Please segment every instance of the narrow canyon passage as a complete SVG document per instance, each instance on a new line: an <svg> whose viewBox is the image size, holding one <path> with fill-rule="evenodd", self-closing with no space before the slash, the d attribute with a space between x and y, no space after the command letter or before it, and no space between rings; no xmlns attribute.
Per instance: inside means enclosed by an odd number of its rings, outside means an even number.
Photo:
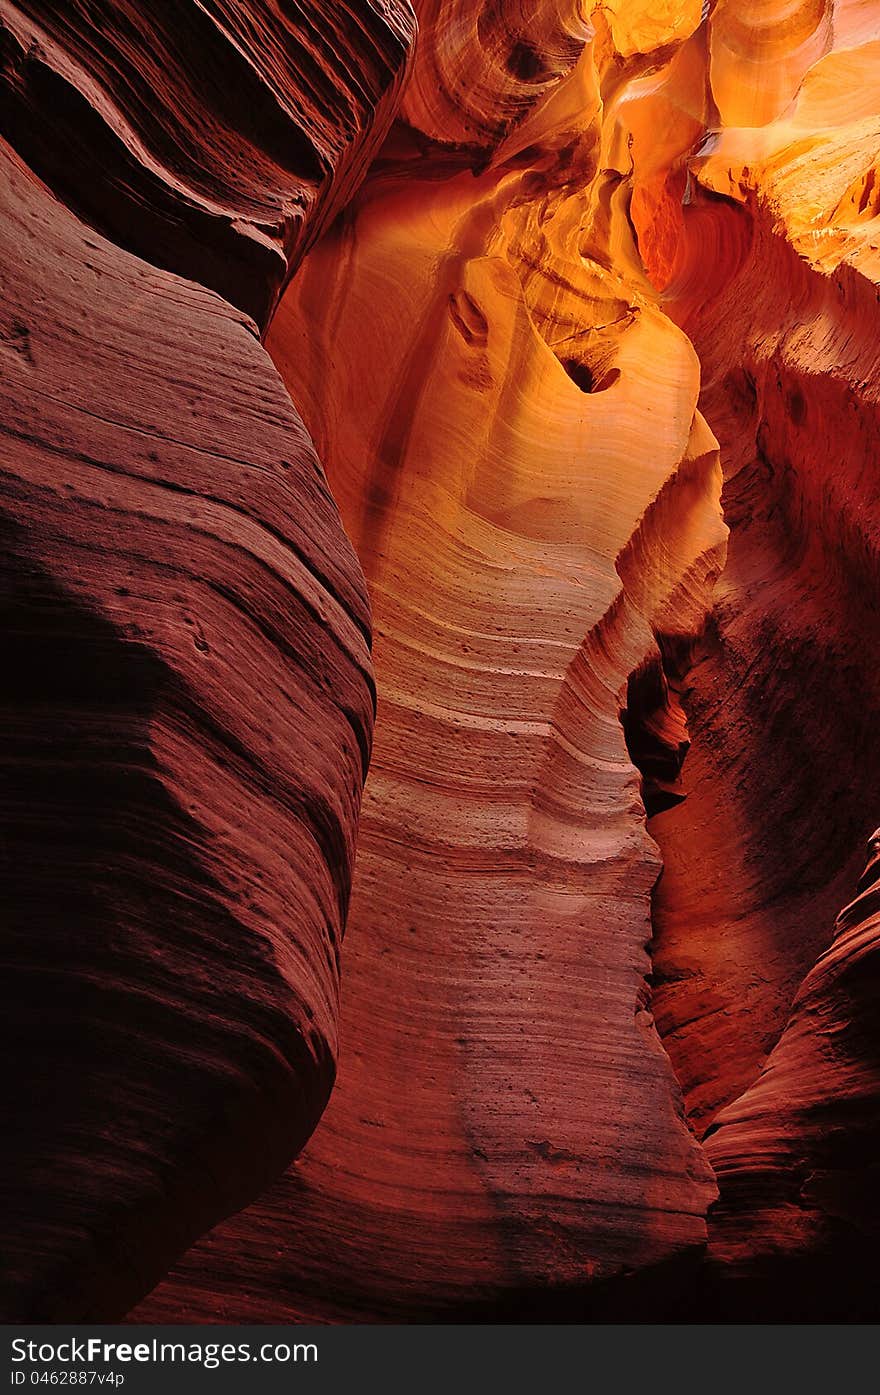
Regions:
<svg viewBox="0 0 880 1395"><path fill-rule="evenodd" d="M798 264L779 272L766 259L794 255L747 184L720 191L706 136L720 121L751 126L739 33L723 8L667 24L649 7L595 13L585 48L572 43L561 79L537 64L550 95L517 89L517 123L495 121L511 76L541 45L514 38L499 14L450 53L443 9L429 10L399 123L357 198L301 270L274 321L268 345L316 443L371 588L379 701L376 747L365 795L348 938L341 1074L327 1117L300 1164L255 1214L267 1235L295 1211L297 1250L255 1260L253 1299L232 1313L259 1313L266 1263L277 1300L302 1317L415 1316L537 1302L544 1286L568 1286L583 1311L618 1302L604 1281L640 1272L676 1275L664 1302L724 1304L699 1272L716 1185L710 1162L682 1124L684 1109L697 1136L753 1083L784 1030L799 983L832 938L834 918L855 887L874 813L842 773L855 761L867 786L878 766L852 738L854 674L823 681L821 703L791 720L812 671L819 608L840 645L859 601L829 576L827 530L819 599L799 553L823 546L806 519L799 538L774 517L793 483L765 465L766 442L799 415L757 399L755 358L779 358L768 331L803 338L774 296L824 297L823 279ZM785 160L789 131L771 126L835 40L803 14L798 38L783 26L755 69L753 100ZM144 1312L156 1315L187 1299L202 1317L232 1286L224 1255L252 1251L257 1226L244 1215L206 1242ZM628 741L665 751L672 779L647 827L620 723L640 686L659 686L652 730ZM452 75L476 47L510 57L488 69L462 111ZM346 1254L323 1298L328 1242L343 1215ZM842 794L816 811L812 785L818 768ZM660 651L682 692L669 707ZM696 407L721 440L730 561L716 442ZM853 81L859 71L846 29L837 25ZM542 21L573 37L561 5ZM854 470L868 443L849 442ZM801 54L780 66L786 42Z"/></svg>
<svg viewBox="0 0 880 1395"><path fill-rule="evenodd" d="M182 25L101 3L105 38L84 5L47 19L36 0L0 1L9 110L6 263L18 268L0 326L12 426L3 436L8 521L31 588L9 581L10 612L91 654L117 702L70 678L80 755L58 752L41 697L27 731L33 769L83 760L107 805L88 864L59 822L34 820L61 869L39 917L60 1024L44 1054L70 1053L70 1106L48 1127L22 1107L20 1152L47 1173L53 1204L15 1233L14 1313L182 1322L800 1320L877 1315L867 1276L880 1219L874 1157L880 1133L876 855L880 624L878 99L880 7L874 0L496 0L352 0L344 6L182 5ZM107 1101L87 1106L100 1166L77 1121L95 1071L107 1079ZM18 761L24 697L10 690L9 764ZM21 930L14 982L31 983L31 940ZM125 827L157 830L117 846L114 809ZM40 287L37 231L56 278ZM52 938L70 903L75 935Z"/></svg>

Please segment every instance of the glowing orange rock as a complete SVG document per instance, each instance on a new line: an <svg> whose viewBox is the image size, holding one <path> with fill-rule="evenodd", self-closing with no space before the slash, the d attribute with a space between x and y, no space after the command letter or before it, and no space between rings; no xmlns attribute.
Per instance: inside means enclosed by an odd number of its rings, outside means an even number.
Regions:
<svg viewBox="0 0 880 1395"><path fill-rule="evenodd" d="M859 1293L876 1233L875 862L829 944L829 926L858 876L859 845L877 823L879 518L873 474L878 451L878 20L865 0L498 0L417 0L418 46L409 7L362 0L302 27L270 4L194 5L168 23L139 9L93 54L94 5L47 17L35 0L4 1L4 77L17 149L84 216L165 268L190 273L257 317L282 379L310 431L371 591L379 715L348 925L340 1078L323 1122L297 1164L254 1204L204 1237L132 1317L227 1320L876 1315L876 1299ZM196 294L209 371L228 348L270 424L296 442L294 486L236 487L238 453L262 455L254 422L221 416L216 486L237 500L246 578L268 523L314 605L301 624L251 586L254 628L292 635L281 656L232 625L236 678L196 692L237 746L221 760L214 728L195 742L192 769L213 771L219 793L210 829L237 926L251 945L253 905L272 904L271 953L252 1004L233 987L218 1011L223 1049L208 1059L221 1110L235 1100L240 1072L265 1106L266 1073L247 1074L258 1024L285 1004L314 1057L282 1077L271 1149L251 1159L234 1128L204 1208L165 1207L150 1261L152 1278L190 1236L279 1170L321 1110L332 1075L336 964L371 713L360 578L293 408L232 305ZM181 1139L161 1111L136 1134L156 1176L166 1143L179 1182ZM63 404L77 442L106 419L114 384ZM40 350L14 309L3 337L20 380ZM161 720L149 751L185 785L179 728ZM171 379L166 411L181 397L165 348L187 318L174 309L147 351ZM156 527L142 564L182 568L187 546ZM88 605L104 614L113 563L89 555ZM241 578L212 545L205 571L222 600ZM278 816L247 799L259 780L281 779ZM90 1312L98 1312L119 1264L96 1265ZM76 539L40 555L70 580ZM176 303L176 279L153 270L149 293ZM55 131L46 92L62 95L71 120ZM139 615L152 594L143 579L122 610ZM122 1165L125 1217L143 1194ZM187 43L206 59L199 75L177 61ZM176 674L177 649L154 638L152 651ZM126 252L113 274L139 285ZM58 510L76 534L81 502ZM299 1087L310 1107L282 1113ZM213 985L210 954L195 979Z"/></svg>
<svg viewBox="0 0 880 1395"><path fill-rule="evenodd" d="M875 214L870 83L876 37L864 5L593 6L586 30L578 6L475 7L423 4L421 44L396 130L355 206L308 260L278 314L268 343L315 436L369 581L377 629L379 733L365 804L350 930L342 1076L325 1121L296 1171L263 1201L201 1244L141 1312L320 1317L590 1313L793 1314L845 1308L844 1259L859 1273L872 1214L862 1174L839 1240L842 1142L804 1213L773 1211L793 1149L826 1158L807 1076L820 1044L800 1009L758 1087L753 1084L852 880L877 765L875 679L855 636L877 630L859 583L874 588L874 525L864 471L875 445ZM652 898L654 997L644 982L645 903L656 869L627 757L635 761L666 871ZM864 1061L852 1099L853 1138L860 1149L876 1094L865 1027L851 1048ZM687 1143L650 1015L652 1005L698 1134L723 1110L704 1150ZM707 1160L717 1158L722 1208L709 1224L709 1265L699 1270L700 1218L713 1194ZM731 549L726 556L713 440L695 404L702 367L701 410L720 441ZM765 1263L776 1224L795 1265L782 1285ZM651 1265L692 1249L675 1282L651 1286ZM756 1192L760 1139L773 1136L778 1154ZM844 1057L821 1078L848 1098ZM296 1248L271 1248L295 1212ZM846 994L834 989L834 1013L846 1035ZM806 1113L785 1113L792 1080ZM614 1283L631 1266L647 1277Z"/></svg>
<svg viewBox="0 0 880 1395"><path fill-rule="evenodd" d="M535 150L524 172L511 145L484 174L421 179L402 136L335 231L314 250L275 318L268 344L316 442L371 587L379 700L377 737L362 815L347 951L344 1065L322 1131L288 1183L205 1242L141 1312L252 1316L264 1312L270 1288L285 1314L329 1318L367 1312L401 1316L521 1303L547 1287L566 1286L576 1304L590 1284L689 1253L698 1257L714 1182L683 1121L677 1086L652 1024L647 987L650 891L658 871L621 722L633 675L652 670L663 687L659 644L687 646L702 625L725 550L716 443L696 409L699 368L685 337L653 305L622 210L600 197L598 85L588 55L570 77L579 101L559 95L544 162ZM260 1243L295 1208L297 1246L270 1257ZM226 1253L249 1256L246 1292L217 1280ZM344 1261L328 1260L328 1238L343 1216ZM535 141L528 117L510 141Z"/></svg>

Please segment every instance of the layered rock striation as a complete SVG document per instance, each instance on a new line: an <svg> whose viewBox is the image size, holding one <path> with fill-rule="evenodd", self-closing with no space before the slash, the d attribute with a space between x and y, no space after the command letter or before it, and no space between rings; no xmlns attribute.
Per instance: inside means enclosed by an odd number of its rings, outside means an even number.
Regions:
<svg viewBox="0 0 880 1395"><path fill-rule="evenodd" d="M214 289L265 327L291 270L356 187L394 115L414 36L414 20L406 0L348 0L341 5L250 3L246 0L193 0L171 7L126 0L76 0L60 6L37 0L4 0L0 10L0 60L5 104L4 132L35 172L73 208L120 245L165 268Z"/></svg>
<svg viewBox="0 0 880 1395"><path fill-rule="evenodd" d="M95 7L2 6L9 141L8 467L9 607L22 655L9 699L17 900L38 927L16 942L13 1031L27 1046L13 1195L16 1316L120 1313L224 1213L131 1316L136 1322L870 1317L877 1304L864 1282L876 1233L875 855L848 909L876 812L876 515L878 250L876 66L880 15L866 3L602 3L445 0L336 6L188 5L172 18L111 6L98 44ZM347 912L339 1078L321 1127L286 1173L325 1105L335 1069L339 944ZM356 824L372 729L371 608L378 718L349 901ZM84 1263L90 1284L73 1300L70 1274Z"/></svg>
<svg viewBox="0 0 880 1395"><path fill-rule="evenodd" d="M306 431L246 312L265 318L292 263L356 180L387 120L413 29L407 8L364 5L347 10L337 45L317 11L286 17L270 7L104 7L4 6L0 334L4 664L0 750L4 772L3 1021L9 1055L3 1170L3 1315L14 1320L89 1320L121 1316L200 1232L250 1199L289 1162L319 1119L335 1075L339 954L374 715L369 606L362 576Z"/></svg>

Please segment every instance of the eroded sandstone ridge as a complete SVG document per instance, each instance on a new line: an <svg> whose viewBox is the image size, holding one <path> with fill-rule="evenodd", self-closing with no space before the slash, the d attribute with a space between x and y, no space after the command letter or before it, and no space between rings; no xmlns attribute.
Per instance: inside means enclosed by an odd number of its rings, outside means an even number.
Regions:
<svg viewBox="0 0 880 1395"><path fill-rule="evenodd" d="M339 45L317 11L289 31L271 7L176 5L166 48L152 16L173 14L167 6L1 6L5 135L2 181L0 328L4 663L2 715L4 928L3 1019L9 1045L2 1186L4 1315L20 1319L91 1319L122 1314L202 1230L248 1201L289 1162L320 1116L334 1077L340 944L374 715L369 608L362 577L306 432L245 310L266 314L290 266L368 158L403 70L412 27L407 10L364 3L349 8ZM321 18L305 98L302 54Z"/></svg>
<svg viewBox="0 0 880 1395"><path fill-rule="evenodd" d="M11 698L10 739L33 829L14 865L45 938L20 950L21 974L50 981L19 995L38 1080L65 1105L24 1109L27 1186L14 1287L36 1316L72 1311L64 1276L88 1254L90 1315L134 1299L194 1236L278 1174L312 1131L333 1079L337 962L372 715L366 594L335 501L370 591L378 713L345 943L340 1076L325 1116L301 1158L254 1203L203 1237L132 1315L135 1320L315 1320L877 1315L865 1277L877 1226L876 861L845 913L876 815L876 514L878 247L876 70L880 5L863 2L428 0L408 4L284 5L187 5L168 28L128 4L100 7L108 37L95 45L96 6L3 5L11 167L9 255L19 261L4 342L14 369L9 523L22 560L9 583L34 678ZM64 664L47 674L44 640L61 629ZM279 380L242 311L260 321ZM37 219L42 280L27 253Z"/></svg>
<svg viewBox="0 0 880 1395"><path fill-rule="evenodd" d="M358 184L394 113L415 29L407 0L348 0L342 5L251 3L247 0L191 0L172 6L127 0L72 0L60 5L40 0L4 0L0 12L0 71L3 76L5 133L33 169L67 204L126 248L167 269L215 289L264 327L291 269Z"/></svg>

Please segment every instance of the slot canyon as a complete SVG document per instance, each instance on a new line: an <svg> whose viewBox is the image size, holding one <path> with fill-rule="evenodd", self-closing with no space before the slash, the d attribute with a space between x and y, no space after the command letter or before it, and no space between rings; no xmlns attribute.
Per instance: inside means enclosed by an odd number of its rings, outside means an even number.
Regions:
<svg viewBox="0 0 880 1395"><path fill-rule="evenodd" d="M256 1323L876 1322L880 1216L880 673L880 268L880 0L88 0L0 0L2 614L3 1030L7 1055L0 1309L6 1322Z"/></svg>

